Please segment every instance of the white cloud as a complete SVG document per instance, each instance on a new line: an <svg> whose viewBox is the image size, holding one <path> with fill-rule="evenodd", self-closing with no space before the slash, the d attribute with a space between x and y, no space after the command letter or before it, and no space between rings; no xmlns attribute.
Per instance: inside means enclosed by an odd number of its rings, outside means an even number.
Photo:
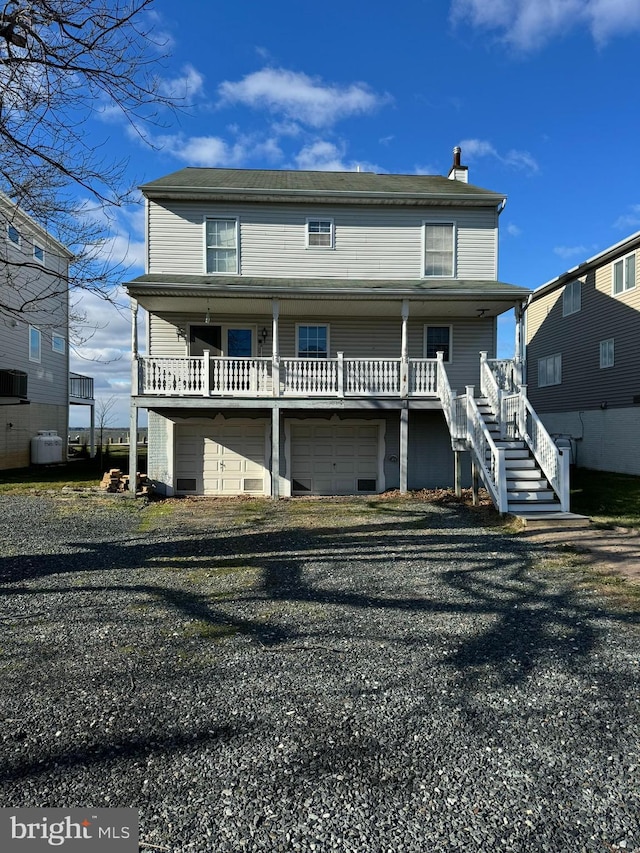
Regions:
<svg viewBox="0 0 640 853"><path fill-rule="evenodd" d="M556 36L561 36L575 27L587 28L596 42L601 45L617 36L626 35L640 28L640 0L451 0L451 18L456 23L465 22L481 29L499 31L503 40L518 49L529 51L539 48Z"/></svg>
<svg viewBox="0 0 640 853"><path fill-rule="evenodd" d="M579 245L575 246L560 246L554 247L553 252L557 255L566 260L578 256L586 258L590 251L583 245Z"/></svg>
<svg viewBox="0 0 640 853"><path fill-rule="evenodd" d="M509 223L506 227L506 231L509 236L515 237L519 237L522 233L522 229L513 223Z"/></svg>
<svg viewBox="0 0 640 853"><path fill-rule="evenodd" d="M365 161L344 160L345 148L344 144L338 145L332 142L324 140L317 140L302 148L295 157L295 167L304 170L329 171L355 171L378 172L384 171L375 164Z"/></svg>
<svg viewBox="0 0 640 853"><path fill-rule="evenodd" d="M172 156L193 166L208 167L222 167L237 166L243 163L246 154L244 147L239 144L230 144L220 137L214 136L202 136L186 137L182 134L160 136L153 141L153 145L163 152Z"/></svg>
<svg viewBox="0 0 640 853"><path fill-rule="evenodd" d="M176 99L191 99L202 92L204 81L204 76L191 65L187 64L182 70L181 74L173 78L160 78L158 84L160 92L163 96Z"/></svg>
<svg viewBox="0 0 640 853"><path fill-rule="evenodd" d="M632 230L640 228L640 204L635 204L630 206L630 212L619 216L614 223L614 228L622 230Z"/></svg>
<svg viewBox="0 0 640 853"><path fill-rule="evenodd" d="M535 173L539 171L539 166L535 159L529 152L513 149L508 150L503 154L498 151L491 142L486 140L474 139L467 139L460 142L463 159L473 160L474 158L487 157L493 157L508 167L525 171L531 173Z"/></svg>
<svg viewBox="0 0 640 853"><path fill-rule="evenodd" d="M347 86L325 83L318 77L313 78L303 73L275 68L266 68L245 76L240 82L225 81L219 86L220 104L241 104L253 108L265 108L290 120L315 127L327 127L348 116L371 113L389 100L388 96L378 95L363 83L353 83Z"/></svg>

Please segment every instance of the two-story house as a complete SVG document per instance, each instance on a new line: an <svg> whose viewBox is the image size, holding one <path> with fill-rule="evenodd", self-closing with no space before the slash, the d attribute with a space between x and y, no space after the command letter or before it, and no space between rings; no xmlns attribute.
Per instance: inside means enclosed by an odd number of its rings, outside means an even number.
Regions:
<svg viewBox="0 0 640 853"><path fill-rule="evenodd" d="M69 373L69 311L68 272L71 253L34 220L22 211L6 196L0 193L0 470L28 467L39 440L53 449L37 455L46 461L66 461L70 404L89 405L93 414L93 382L91 378ZM40 433L55 433L56 439L39 438Z"/></svg>
<svg viewBox="0 0 640 853"><path fill-rule="evenodd" d="M483 372L513 386L518 364L495 361L498 315L521 304L528 290L497 280L498 224L505 196L470 184L456 148L450 176L187 168L145 184L147 243L146 273L126 284L136 319L138 306L147 310L146 355L140 355L134 318L131 431L136 432L138 408L149 410L148 473L160 491L169 495L351 495L461 484L465 466L459 455L469 449L469 427L479 415L467 386L483 386ZM497 480L511 448L495 446L484 423L478 426L474 444L481 477Z"/></svg>
<svg viewBox="0 0 640 853"><path fill-rule="evenodd" d="M640 300L639 273L640 232L636 232L539 287L530 296L526 310L527 367L529 396L549 432L571 440L575 462L582 467L640 475Z"/></svg>

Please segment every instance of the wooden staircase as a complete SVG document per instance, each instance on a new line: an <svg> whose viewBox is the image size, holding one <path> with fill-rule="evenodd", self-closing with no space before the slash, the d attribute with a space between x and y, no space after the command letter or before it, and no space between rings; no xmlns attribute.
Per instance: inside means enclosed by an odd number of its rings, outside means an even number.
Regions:
<svg viewBox="0 0 640 853"><path fill-rule="evenodd" d="M504 450L507 487L507 512L515 514L545 514L562 512L560 501L539 467L526 442L521 439L506 439L501 437L501 429L496 415L492 410L487 398L475 398L478 410L489 431L496 446Z"/></svg>

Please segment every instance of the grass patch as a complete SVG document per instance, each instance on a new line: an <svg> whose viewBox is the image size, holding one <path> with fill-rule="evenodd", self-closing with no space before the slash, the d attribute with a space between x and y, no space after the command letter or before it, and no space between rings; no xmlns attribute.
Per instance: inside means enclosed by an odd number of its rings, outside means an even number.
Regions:
<svg viewBox="0 0 640 853"><path fill-rule="evenodd" d="M239 628L233 625L216 623L203 620L198 620L185 625L185 635L188 637L197 637L202 639L215 640L220 640L232 637L239 633Z"/></svg>
<svg viewBox="0 0 640 853"><path fill-rule="evenodd" d="M640 477L617 473L596 471L577 467L572 473L571 503L573 511L589 516L598 524L610 527L620 527L640 529Z"/></svg>
<svg viewBox="0 0 640 853"><path fill-rule="evenodd" d="M110 451L104 454L102 461L97 455L94 459L78 458L58 465L32 466L20 469L0 471L0 494L27 494L43 490L60 490L66 487L81 489L98 486L103 474L111 468L120 468L125 474L128 470L128 448L117 453ZM139 470L146 470L146 448L144 453L139 455Z"/></svg>

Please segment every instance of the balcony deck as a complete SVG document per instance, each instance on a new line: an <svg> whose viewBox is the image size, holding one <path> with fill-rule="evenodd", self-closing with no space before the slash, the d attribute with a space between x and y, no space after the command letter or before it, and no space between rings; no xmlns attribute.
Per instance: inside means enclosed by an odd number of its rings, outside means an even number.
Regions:
<svg viewBox="0 0 640 853"><path fill-rule="evenodd" d="M235 358L201 356L184 358L139 357L137 361L137 387L133 392L139 396L181 398L185 397L288 398L330 398L413 397L437 399L437 359L377 359L345 358L340 352L336 358L320 359L255 357Z"/></svg>

